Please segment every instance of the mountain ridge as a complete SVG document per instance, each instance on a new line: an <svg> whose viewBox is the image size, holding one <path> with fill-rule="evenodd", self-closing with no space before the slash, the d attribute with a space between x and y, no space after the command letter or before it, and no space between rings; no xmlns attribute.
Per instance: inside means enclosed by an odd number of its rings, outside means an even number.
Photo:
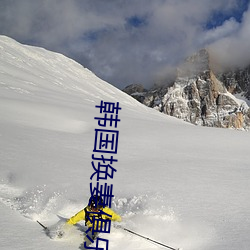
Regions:
<svg viewBox="0 0 250 250"><path fill-rule="evenodd" d="M243 70L218 72L213 67L208 49L202 49L185 60L176 70L176 77L171 85L154 86L153 89L140 91L143 88L139 85L130 85L123 90L145 105L168 115L176 117L196 125L227 128L242 129L248 130L250 126L250 111L247 98L250 97L250 66ZM247 100L242 100L243 97Z"/></svg>

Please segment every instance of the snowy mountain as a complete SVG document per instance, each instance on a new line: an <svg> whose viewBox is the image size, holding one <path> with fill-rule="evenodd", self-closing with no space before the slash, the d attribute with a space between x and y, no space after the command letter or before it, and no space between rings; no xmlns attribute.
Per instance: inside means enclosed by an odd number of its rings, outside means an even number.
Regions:
<svg viewBox="0 0 250 250"><path fill-rule="evenodd" d="M250 84L249 79L249 69L233 71L228 71L223 73L214 71L209 52L204 49L188 58L177 70L177 76L174 82L171 86L157 86L148 91L145 90L141 91L137 89L132 90L135 86L131 85L123 90L147 106L155 108L161 112L184 120L193 124L214 127L245 129L249 129L250 125L250 109L248 105L249 89Z"/></svg>
<svg viewBox="0 0 250 250"><path fill-rule="evenodd" d="M235 69L227 70L226 69L223 73L219 72L216 74L219 80L223 82L230 93L237 94L241 96L241 97L245 97L248 101L249 104L250 100L250 66L247 66L249 67Z"/></svg>
<svg viewBox="0 0 250 250"><path fill-rule="evenodd" d="M49 239L35 220L39 220L52 229L64 220L57 217L69 218L85 206L90 195L90 177L94 172L91 164L94 145L94 137L98 122L95 118L101 114L95 106L103 102L119 102L120 108L118 128L119 132L118 161L113 164L117 170L111 182L114 188L114 197L112 207L123 219L121 225L140 234L175 248L180 247L186 250L233 250L237 249L248 250L250 245L249 235L250 201L249 143L250 134L242 131L217 129L195 126L142 105L131 97L100 79L91 72L65 56L39 48L22 45L8 37L0 36L0 203L1 221L0 248L6 250L21 249L56 249L65 250L82 249L84 221L68 230L62 239ZM116 250L142 249L147 250L165 248L122 230L112 227L110 234L106 234L102 237L109 239L109 249Z"/></svg>

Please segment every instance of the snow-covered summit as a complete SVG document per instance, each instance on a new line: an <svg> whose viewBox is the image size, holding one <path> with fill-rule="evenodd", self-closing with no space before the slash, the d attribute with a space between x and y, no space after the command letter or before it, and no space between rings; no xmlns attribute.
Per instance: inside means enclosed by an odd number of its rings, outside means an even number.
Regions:
<svg viewBox="0 0 250 250"><path fill-rule="evenodd" d="M20 123L32 126L62 131L81 132L84 128L84 118L80 117L74 120L68 119L74 112L74 105L79 105L83 110L87 110L89 106L94 107L93 103L97 104L101 100L115 101L120 100L123 106L133 110L135 106L145 111L145 107L113 86L97 77L90 71L74 61L60 54L46 50L42 48L24 45L21 44L12 39L5 36L0 36L0 67L1 107L2 113L7 106L9 110L8 115L1 116L4 120L6 116L9 122L12 119ZM57 108L56 104L65 105L66 102L68 106L63 111ZM53 104L55 107L51 109L50 104ZM22 114L19 108L23 108ZM70 95L74 101L69 99ZM34 105L29 105L31 101Z"/></svg>
<svg viewBox="0 0 250 250"><path fill-rule="evenodd" d="M23 45L8 37L4 36L0 36L0 56L1 84L5 90L12 90L17 93L21 93L32 96L38 94L37 97L48 99L47 94L51 95L50 91L55 91L62 95L69 92L77 96L81 96L81 94L85 94L94 98L100 98L101 93L102 94L109 99L115 99L115 95L119 92L128 103L128 105L135 105L131 98L127 98L119 91L111 85L97 77L90 71L74 61L58 53L48 51L42 48L24 45ZM95 84L93 84L93 80L95 80Z"/></svg>

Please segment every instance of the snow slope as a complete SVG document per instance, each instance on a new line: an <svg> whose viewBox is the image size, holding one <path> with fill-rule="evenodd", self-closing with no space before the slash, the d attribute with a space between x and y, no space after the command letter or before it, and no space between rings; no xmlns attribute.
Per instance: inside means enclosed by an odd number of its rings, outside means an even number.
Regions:
<svg viewBox="0 0 250 250"><path fill-rule="evenodd" d="M41 227L36 223L37 219L52 227L59 221L58 215L68 218L85 206L89 197L90 176L94 172L91 165L94 140L94 131L98 126L94 117L98 116L98 110L94 107L102 101L119 102L122 109L119 114L121 121L118 125L119 133L118 161L114 166L117 170L112 181L115 196L112 208L123 217L122 226L173 247L180 247L186 250L209 250L216 249L225 250L250 250L250 200L250 185L249 150L250 136L248 132L199 127L188 124L143 106L132 98L97 77L91 72L75 62L61 55L39 48L22 45L7 37L0 36L0 201L1 222L0 249L79 249L82 242L82 229L76 226L70 229L63 239L50 239L43 232ZM144 250L164 248L128 233L120 229L113 228L111 233L103 236L109 239L109 249L118 250L144 249Z"/></svg>

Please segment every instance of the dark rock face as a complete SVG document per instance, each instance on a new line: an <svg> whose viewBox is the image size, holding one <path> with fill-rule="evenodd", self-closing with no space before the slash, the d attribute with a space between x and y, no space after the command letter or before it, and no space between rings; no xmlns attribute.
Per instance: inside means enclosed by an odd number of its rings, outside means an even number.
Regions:
<svg viewBox="0 0 250 250"><path fill-rule="evenodd" d="M177 70L177 76L171 87L156 87L148 91L144 90L142 86L135 88L129 88L137 91L127 92L145 105L156 109L168 115L174 116L194 124L213 127L217 127L243 129L248 129L250 126L250 110L246 102L237 98L233 94L240 94L246 98L250 98L250 67L243 70L232 71L215 75L210 66L209 54L207 50L202 50L197 53L186 60Z"/></svg>
<svg viewBox="0 0 250 250"><path fill-rule="evenodd" d="M244 69L238 69L225 72L221 74L218 74L218 79L223 82L230 93L234 94L241 93L249 100L250 100L250 66L249 66Z"/></svg>
<svg viewBox="0 0 250 250"><path fill-rule="evenodd" d="M132 85L128 85L125 89L122 90L126 93L132 96L137 100L142 103L143 103L145 98L144 95L145 95L147 91L148 90L144 89L143 85L139 84L130 84Z"/></svg>

